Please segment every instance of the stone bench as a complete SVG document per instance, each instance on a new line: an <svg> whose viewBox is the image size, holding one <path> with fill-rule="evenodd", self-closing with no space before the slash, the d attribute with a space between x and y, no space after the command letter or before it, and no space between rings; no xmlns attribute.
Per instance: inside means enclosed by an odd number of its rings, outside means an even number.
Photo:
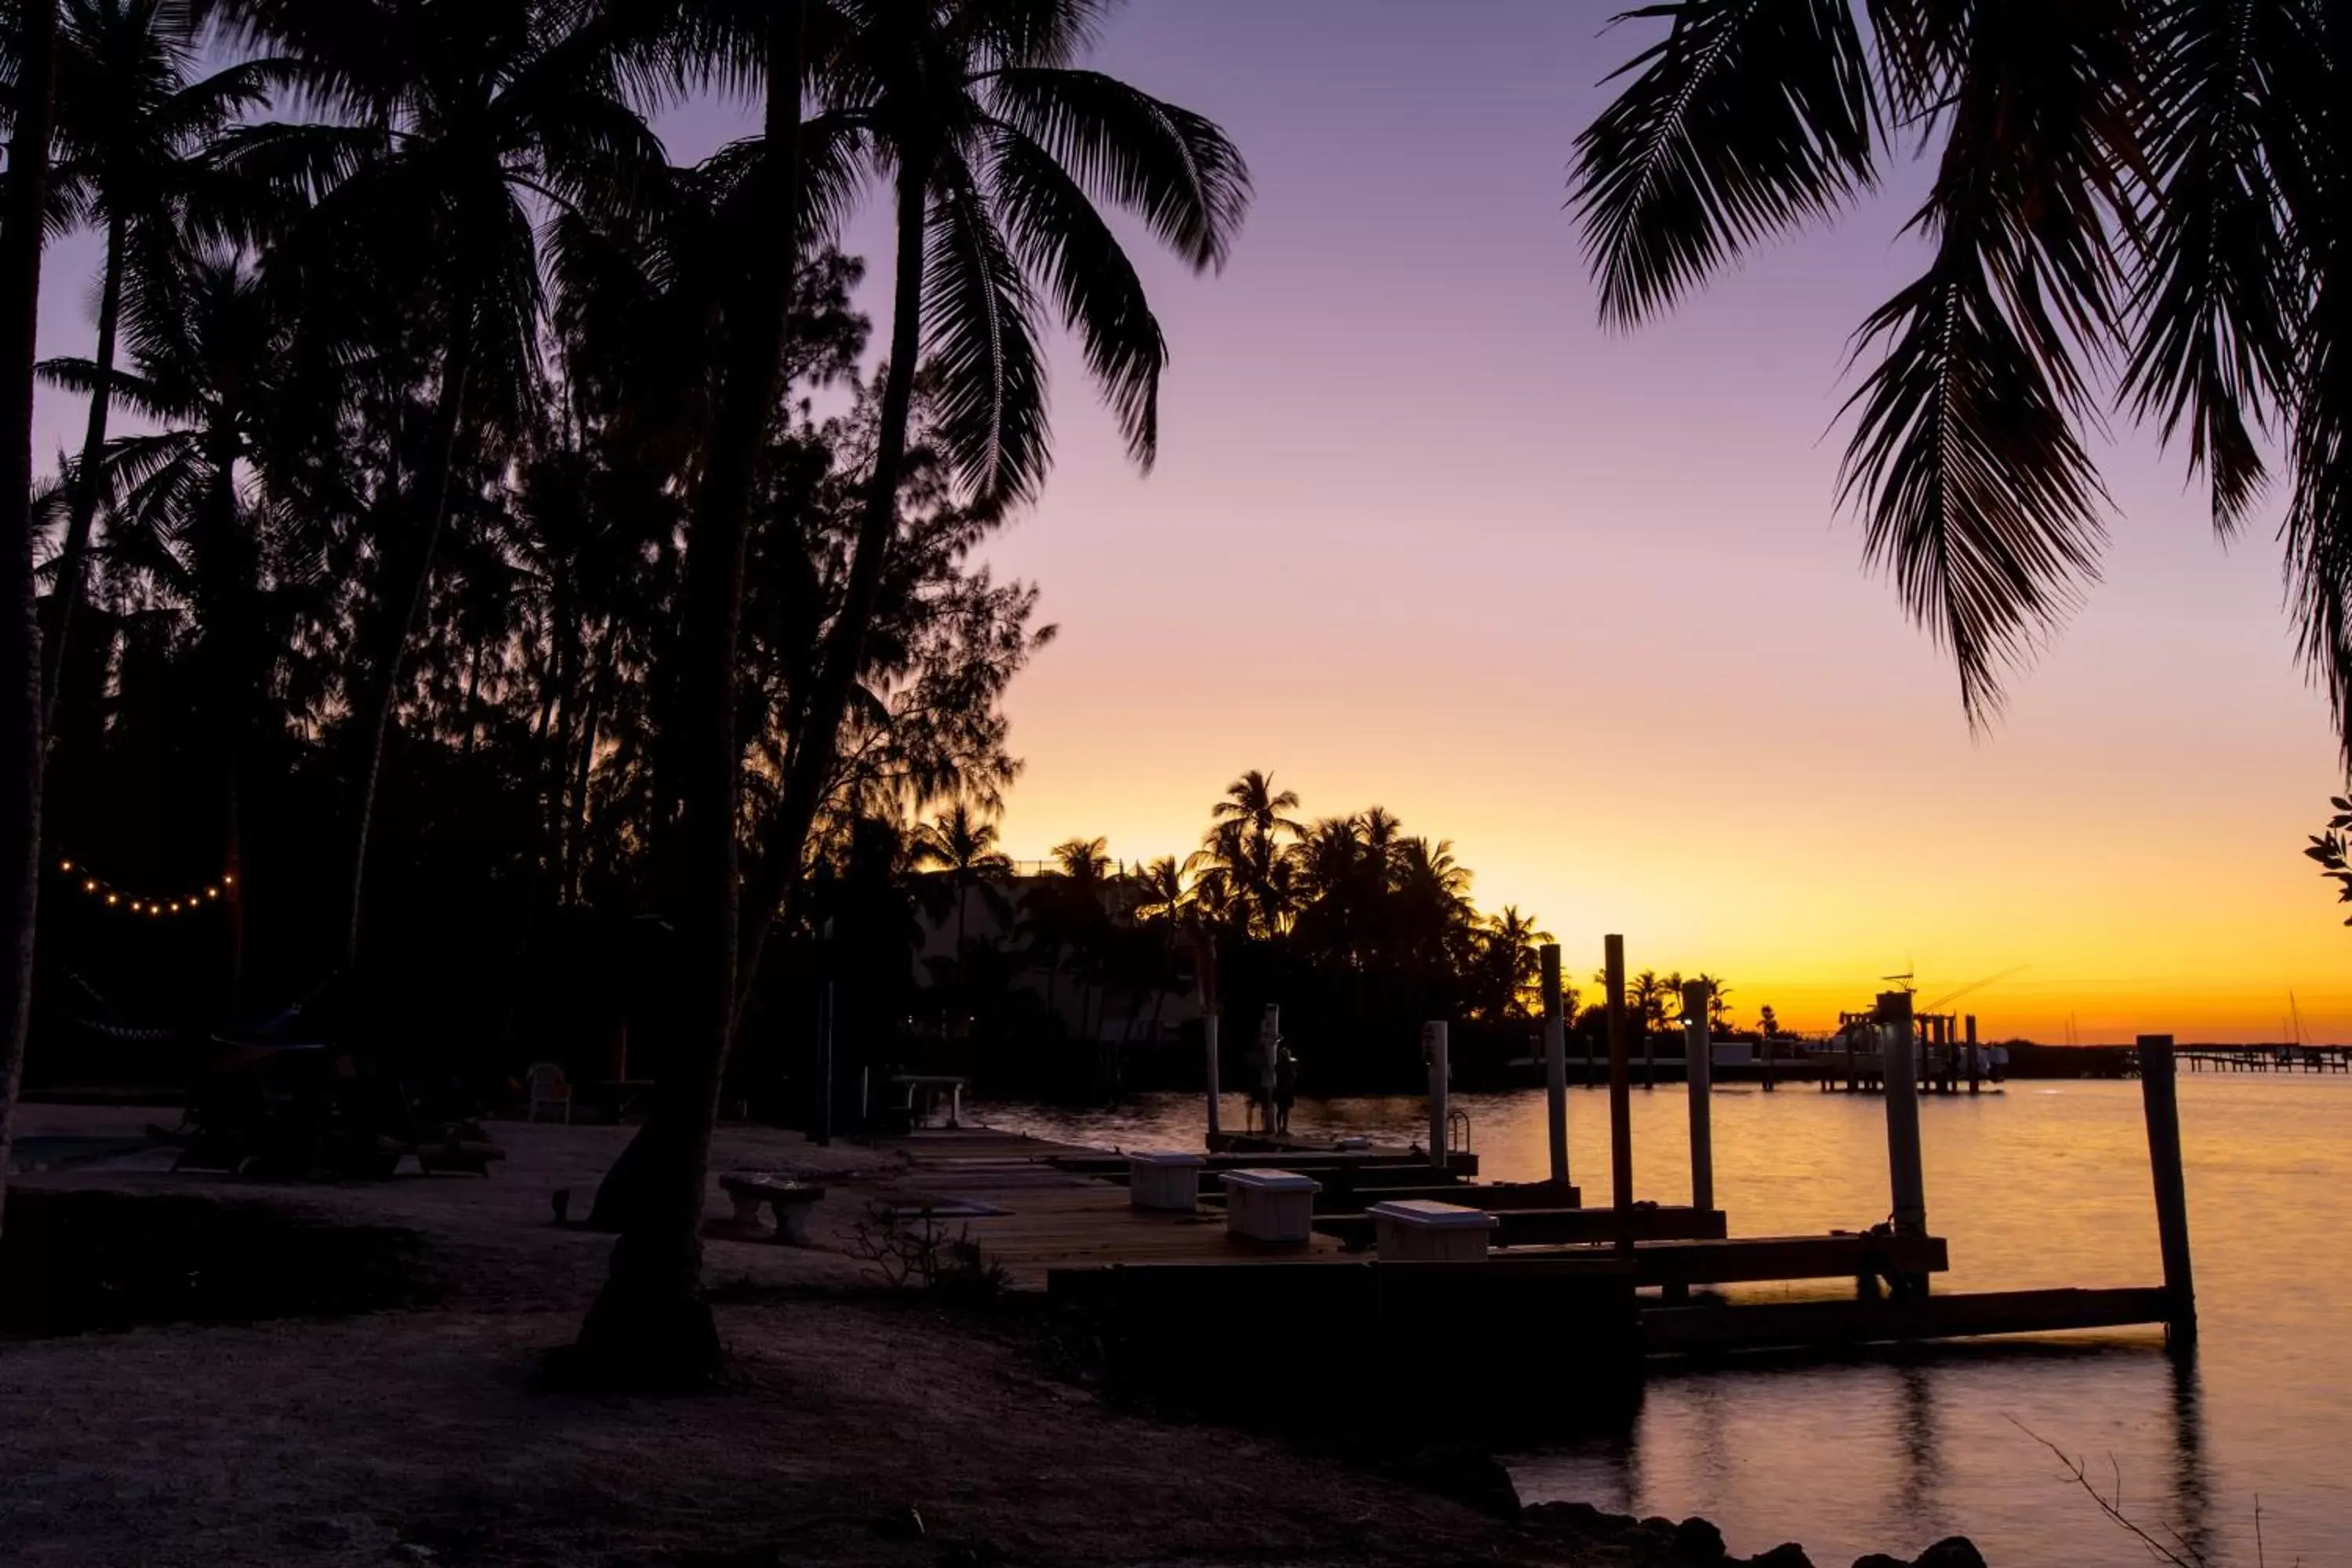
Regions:
<svg viewBox="0 0 2352 1568"><path fill-rule="evenodd" d="M756 1234L759 1209L763 1204L771 1209L774 1223L772 1240L801 1247L809 1245L808 1215L815 1204L825 1196L825 1188L786 1176L769 1173L738 1171L721 1173L718 1181L734 1205L734 1223L740 1234L749 1237Z"/></svg>

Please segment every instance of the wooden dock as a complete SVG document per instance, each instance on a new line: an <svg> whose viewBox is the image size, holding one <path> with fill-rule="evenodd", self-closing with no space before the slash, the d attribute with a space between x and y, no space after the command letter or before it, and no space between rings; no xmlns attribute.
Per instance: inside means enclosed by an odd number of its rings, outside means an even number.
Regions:
<svg viewBox="0 0 2352 1568"><path fill-rule="evenodd" d="M1217 1133L1213 1121L1196 1175L1163 1163L1148 1168L1159 1208L1135 1207L1128 1154L977 1129L918 1131L882 1143L905 1167L864 1193L875 1212L919 1225L1017 1290L1038 1291L1091 1317L1108 1356L1136 1374L1197 1388L1230 1382L1352 1403L1388 1395L1391 1383L1364 1375L1408 1351L1427 1374L1415 1389L1441 1407L1468 1388L1491 1404L1526 1405L1614 1386L1644 1359L2159 1325L2184 1345L2195 1335L2171 1039L2144 1036L2138 1047L2165 1276L2162 1289L1934 1293L1933 1279L1950 1267L1947 1242L1927 1231L1917 1100L1924 1087L1981 1088L1974 1019L1914 1018L1909 992L1882 994L1877 1013L1850 1019L1848 1085L1867 1079L1858 1047L1874 1032L1887 1112L1892 1219L1864 1231L1797 1237L1735 1237L1714 1204L1706 1078L1689 1085L1693 1207L1635 1202L1621 941L1606 943L1611 1019L1611 1160L1615 1206L1588 1211L1569 1174L1559 1029L1551 1027L1550 1180L1486 1184L1446 1110L1445 1029L1430 1026L1431 1143L1439 1152ZM1303 1239L1275 1246L1229 1233L1224 1178L1243 1170L1293 1172L1318 1184L1290 1217ZM1851 1279L1851 1299L1691 1304L1697 1287ZM1461 1211L1477 1212L1467 1251L1430 1261L1436 1226L1459 1238ZM1432 1212L1379 1210L1396 1228L1383 1237L1374 1210L1406 1199L1447 1205ZM1705 1026L1696 1024L1693 1061L1708 1061ZM1252 1208L1274 1187L1255 1184Z"/></svg>

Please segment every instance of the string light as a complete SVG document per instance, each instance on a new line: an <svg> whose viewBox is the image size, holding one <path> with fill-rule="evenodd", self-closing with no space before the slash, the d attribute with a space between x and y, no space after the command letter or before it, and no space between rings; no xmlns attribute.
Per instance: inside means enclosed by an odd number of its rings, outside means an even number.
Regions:
<svg viewBox="0 0 2352 1568"><path fill-rule="evenodd" d="M219 902L223 886L235 886L235 874L224 872L217 882L177 898L152 898L122 889L93 873L86 863L61 858L57 863L59 872L76 876L82 894L102 901L106 907L152 917L196 913L208 902Z"/></svg>

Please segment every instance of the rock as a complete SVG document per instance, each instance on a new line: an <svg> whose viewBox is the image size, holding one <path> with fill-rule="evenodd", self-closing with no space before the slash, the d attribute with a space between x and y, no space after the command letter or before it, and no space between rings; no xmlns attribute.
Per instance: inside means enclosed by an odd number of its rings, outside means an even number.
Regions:
<svg viewBox="0 0 2352 1568"><path fill-rule="evenodd" d="M1598 1539L1611 1539L1635 1526L1637 1521L1631 1515L1606 1512L1585 1501L1552 1501L1530 1505L1521 1510L1521 1518L1525 1522Z"/></svg>
<svg viewBox="0 0 2352 1568"><path fill-rule="evenodd" d="M1710 1521L1701 1517L1694 1516L1682 1521L1675 1529L1672 1548L1675 1562L1695 1564L1717 1564L1725 1562L1727 1554L1721 1531Z"/></svg>
<svg viewBox="0 0 2352 1568"><path fill-rule="evenodd" d="M1856 1561L1853 1568L1911 1568L1911 1564L1884 1553L1872 1553Z"/></svg>
<svg viewBox="0 0 2352 1568"><path fill-rule="evenodd" d="M1749 1568L1814 1568L1810 1558L1800 1544L1793 1542L1785 1542L1748 1560Z"/></svg>
<svg viewBox="0 0 2352 1568"><path fill-rule="evenodd" d="M1984 1558L1969 1539L1962 1536L1954 1536L1935 1543L1914 1561L1913 1568L1987 1568Z"/></svg>

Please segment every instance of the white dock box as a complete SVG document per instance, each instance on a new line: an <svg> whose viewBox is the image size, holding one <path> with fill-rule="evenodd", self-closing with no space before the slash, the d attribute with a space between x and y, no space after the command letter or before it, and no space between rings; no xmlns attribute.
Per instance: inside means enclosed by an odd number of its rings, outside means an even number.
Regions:
<svg viewBox="0 0 2352 1568"><path fill-rule="evenodd" d="M1311 1238L1313 1201L1321 1185L1303 1173L1280 1170L1245 1169L1221 1173L1227 1198L1227 1226L1229 1235L1263 1242L1302 1243Z"/></svg>
<svg viewBox="0 0 2352 1568"><path fill-rule="evenodd" d="M1493 1215L1477 1209L1430 1200L1402 1200L1373 1204L1367 1211L1375 1218L1379 1258L1383 1261L1479 1261L1488 1258L1490 1233L1497 1222Z"/></svg>
<svg viewBox="0 0 2352 1568"><path fill-rule="evenodd" d="M1205 1163L1202 1155L1180 1152L1130 1152L1128 1156L1130 1180L1130 1205L1134 1209L1191 1213L1197 1207L1200 1173Z"/></svg>

